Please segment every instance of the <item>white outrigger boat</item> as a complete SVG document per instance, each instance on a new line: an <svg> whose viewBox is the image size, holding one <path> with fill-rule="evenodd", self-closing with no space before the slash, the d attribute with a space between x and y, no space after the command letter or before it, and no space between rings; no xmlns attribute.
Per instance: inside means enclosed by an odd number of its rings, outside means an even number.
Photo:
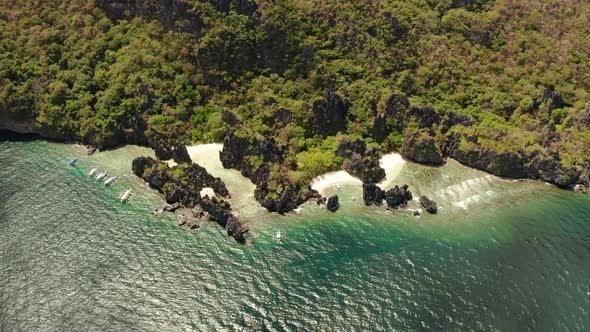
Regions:
<svg viewBox="0 0 590 332"><path fill-rule="evenodd" d="M89 173L89 176L91 176L95 174L98 169L97 168L93 168Z"/></svg>
<svg viewBox="0 0 590 332"><path fill-rule="evenodd" d="M116 181L117 177L118 176L114 176L104 181L104 183L106 186L110 185Z"/></svg>
<svg viewBox="0 0 590 332"><path fill-rule="evenodd" d="M121 201L121 202L125 202L126 201L130 198L131 194L131 189L130 189L128 190L122 194L121 199L120 197Z"/></svg>
<svg viewBox="0 0 590 332"><path fill-rule="evenodd" d="M74 158L68 161L69 166L75 167L75 165L76 167L79 160L76 158Z"/></svg>
<svg viewBox="0 0 590 332"><path fill-rule="evenodd" d="M106 171L104 172L103 172L97 175L96 178L97 180L101 180L107 176L108 174L108 172Z"/></svg>
<svg viewBox="0 0 590 332"><path fill-rule="evenodd" d="M280 231L281 230L277 231L276 235L276 239L278 243L281 243L282 241L282 236Z"/></svg>

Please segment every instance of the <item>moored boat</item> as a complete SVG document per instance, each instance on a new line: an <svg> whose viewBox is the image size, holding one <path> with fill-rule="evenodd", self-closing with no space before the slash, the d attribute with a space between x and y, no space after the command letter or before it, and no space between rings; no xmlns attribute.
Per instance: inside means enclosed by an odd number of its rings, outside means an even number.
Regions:
<svg viewBox="0 0 590 332"><path fill-rule="evenodd" d="M95 174L98 169L97 168L93 168L89 173L89 176L91 176Z"/></svg>
<svg viewBox="0 0 590 332"><path fill-rule="evenodd" d="M131 189L128 190L122 194L121 198L121 202L125 202L126 201L130 198L131 194Z"/></svg>
<svg viewBox="0 0 590 332"><path fill-rule="evenodd" d="M68 161L69 166L75 167L77 165L78 161L77 157L72 159Z"/></svg>
<svg viewBox="0 0 590 332"><path fill-rule="evenodd" d="M112 177L108 178L110 179L105 180L104 184L108 186L109 185L110 185L116 181L117 177L118 176L114 176Z"/></svg>
<svg viewBox="0 0 590 332"><path fill-rule="evenodd" d="M104 172L103 172L97 175L96 179L99 180L103 179L104 178L108 175L108 172L106 171Z"/></svg>

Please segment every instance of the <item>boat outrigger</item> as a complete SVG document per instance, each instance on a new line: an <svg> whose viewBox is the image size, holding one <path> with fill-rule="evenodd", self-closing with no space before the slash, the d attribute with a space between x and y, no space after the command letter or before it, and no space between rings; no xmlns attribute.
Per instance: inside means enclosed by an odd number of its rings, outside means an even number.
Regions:
<svg viewBox="0 0 590 332"><path fill-rule="evenodd" d="M112 177L111 177L103 182L105 183L104 184L108 186L109 185L110 185L116 181L117 177L118 176L114 176Z"/></svg>
<svg viewBox="0 0 590 332"><path fill-rule="evenodd" d="M75 158L68 161L69 166L75 167L77 164L78 160L79 159Z"/></svg>
<svg viewBox="0 0 590 332"><path fill-rule="evenodd" d="M122 194L121 199L120 197L122 203L123 202L124 202L128 200L131 195L131 191L130 189L128 190Z"/></svg>
<svg viewBox="0 0 590 332"><path fill-rule="evenodd" d="M96 179L99 180L103 179L104 178L108 175L108 172L106 171L104 172L103 172L97 175Z"/></svg>
<svg viewBox="0 0 590 332"><path fill-rule="evenodd" d="M98 169L96 168L92 169L89 173L89 176L91 176L95 174Z"/></svg>
<svg viewBox="0 0 590 332"><path fill-rule="evenodd" d="M282 236L280 231L281 230L277 231L276 236L276 241L279 243L283 242L282 241Z"/></svg>

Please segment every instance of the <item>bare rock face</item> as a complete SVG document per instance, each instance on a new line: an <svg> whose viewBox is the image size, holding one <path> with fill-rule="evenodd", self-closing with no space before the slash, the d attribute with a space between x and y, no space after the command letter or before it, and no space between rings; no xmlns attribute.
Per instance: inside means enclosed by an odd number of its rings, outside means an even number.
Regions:
<svg viewBox="0 0 590 332"><path fill-rule="evenodd" d="M385 170L379 165L379 155L378 151L368 146L363 140L358 139L351 141L342 141L339 146L336 153L339 156L345 159L342 168L352 175L360 179L365 183L376 183L385 178Z"/></svg>
<svg viewBox="0 0 590 332"><path fill-rule="evenodd" d="M428 130L418 130L406 129L404 132L404 141L401 152L404 157L406 158L420 163L434 165L441 165L445 163L441 152L437 146L433 137L429 134Z"/></svg>
<svg viewBox="0 0 590 332"><path fill-rule="evenodd" d="M292 182L285 173L271 174L271 166L284 164L284 152L273 141L265 139L259 135L243 128L237 127L229 131L224 140L223 148L220 154L220 159L224 167L240 170L243 175L251 180L256 186L255 197L258 202L269 211L283 213L293 210L306 201L314 197L319 197L318 193L307 184L297 183Z"/></svg>
<svg viewBox="0 0 590 332"><path fill-rule="evenodd" d="M428 212L432 214L436 214L437 212L437 203L425 196L421 196L419 199L420 203L426 210Z"/></svg>
<svg viewBox="0 0 590 332"><path fill-rule="evenodd" d="M324 136L334 135L340 131L343 131L346 127L346 121L348 116L349 106L335 91L333 87L329 87L326 91L323 99L315 101L313 104L313 109L315 128L318 133Z"/></svg>

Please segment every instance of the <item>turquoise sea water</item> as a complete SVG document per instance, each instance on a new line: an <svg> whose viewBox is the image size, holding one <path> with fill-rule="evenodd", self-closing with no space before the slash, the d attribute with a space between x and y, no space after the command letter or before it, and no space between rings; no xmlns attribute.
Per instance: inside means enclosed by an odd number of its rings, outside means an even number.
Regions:
<svg viewBox="0 0 590 332"><path fill-rule="evenodd" d="M304 207L302 215L274 216L248 206L246 199L234 202L251 228L251 243L243 247L227 237L221 228L212 222L193 234L176 226L174 214L156 218L150 213L162 203L161 198L131 173L129 164L135 156L153 153L145 148L130 147L86 157L79 146L36 141L32 142L0 142L0 331L239 331L260 330L283 331L308 330L349 331L355 330L400 331L585 331L590 330L590 197L563 191L544 184L502 180L451 162L437 169L407 163L395 183L409 183L415 193L428 194L441 205L440 215L415 218L406 211L388 213L382 208L363 208L358 187L345 187L340 192L343 208L334 215L312 204ZM121 178L113 187L106 187L86 174L95 166ZM229 182L242 183L236 172L215 170ZM118 195L131 187L134 194L128 204L120 204ZM79 168L68 168L66 161L73 156L82 156ZM279 229L284 237L280 244L273 237Z"/></svg>

